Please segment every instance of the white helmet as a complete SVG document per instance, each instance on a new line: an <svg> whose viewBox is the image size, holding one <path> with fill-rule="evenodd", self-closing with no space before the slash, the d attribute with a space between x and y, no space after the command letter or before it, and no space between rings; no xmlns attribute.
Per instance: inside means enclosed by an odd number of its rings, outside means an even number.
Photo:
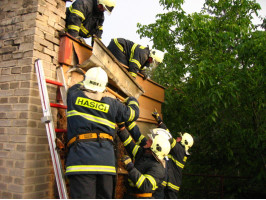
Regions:
<svg viewBox="0 0 266 200"><path fill-rule="evenodd" d="M116 4L116 0L98 0L98 4L104 5L103 6L104 8L110 15L112 11Z"/></svg>
<svg viewBox="0 0 266 200"><path fill-rule="evenodd" d="M84 82L83 80L84 86L85 88L93 91L102 92L106 89L106 86L108 82L108 77L106 72L100 67L94 67L92 68L91 68L86 72Z"/></svg>
<svg viewBox="0 0 266 200"><path fill-rule="evenodd" d="M189 133L186 133L182 134L181 144L185 147L186 154L189 155L190 155L188 152L189 148L191 148L193 146L194 142L193 138Z"/></svg>
<svg viewBox="0 0 266 200"><path fill-rule="evenodd" d="M153 58L153 60L157 62L157 63L161 63L163 61L164 57L164 52L160 51L161 50L151 49L150 51L150 55L149 56Z"/></svg>
<svg viewBox="0 0 266 200"><path fill-rule="evenodd" d="M149 138L152 140L152 144L151 147L150 147L153 152L158 158L158 159L163 160L163 158L167 156L171 149L171 146L170 141L172 138L171 134L167 131L164 129L160 128L156 128L151 130L151 134L148 134Z"/></svg>

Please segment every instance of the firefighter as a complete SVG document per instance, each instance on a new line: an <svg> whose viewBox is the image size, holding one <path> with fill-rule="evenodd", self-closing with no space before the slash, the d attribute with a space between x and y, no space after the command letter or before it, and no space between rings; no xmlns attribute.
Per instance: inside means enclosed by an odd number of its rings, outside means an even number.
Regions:
<svg viewBox="0 0 266 200"><path fill-rule="evenodd" d="M107 11L110 15L112 11L116 4L116 0L76 0L73 4L68 7L66 13L66 32L67 32L72 36L78 38L88 38L92 36L92 35L96 35L99 38L101 38L103 32L104 12L105 11Z"/></svg>
<svg viewBox="0 0 266 200"><path fill-rule="evenodd" d="M164 56L164 52L154 49L149 49L149 47L145 47L133 42L132 41L121 38L113 38L107 47L117 59L120 62L129 67L128 71L135 79L139 71L143 75L143 79L147 79L147 75L145 72L144 68L146 67L150 67L150 65L156 66L163 61Z"/></svg>
<svg viewBox="0 0 266 200"><path fill-rule="evenodd" d="M171 150L168 155L168 158L166 163L167 169L167 179L163 182L164 190L158 190L154 195L155 198L164 199L162 198L170 199L174 199L178 198L178 194L180 187L182 179L182 171L189 155L190 155L188 151L193 145L194 141L192 136L188 133L178 133L179 135L176 140L171 137ZM131 123L126 123L127 127L131 134L134 140L137 141L140 145L145 146L148 140L140 133L138 126L137 128L135 121ZM163 128L170 134L169 130L163 122L157 111L153 111L152 116L156 119L159 128Z"/></svg>
<svg viewBox="0 0 266 200"><path fill-rule="evenodd" d="M113 193L114 187L113 182L116 174L114 149L113 144L113 140L115 133L116 123L126 121L132 121L137 119L139 115L139 106L138 102L133 96L126 99L124 104L118 100L108 97L103 96L108 81L108 77L105 71L100 67L93 67L88 70L85 75L85 79L81 82L70 87L67 94L67 120L68 154L66 162L66 174L70 183L70 194L71 198L80 198L84 199L89 198L113 198Z"/></svg>
<svg viewBox="0 0 266 200"><path fill-rule="evenodd" d="M149 135L149 139L145 148L140 146L135 143L126 128L120 126L120 130L117 132L120 138L127 151L130 156L123 156L121 160L124 164L128 174L129 187L125 196L127 198L152 198L153 194L162 183L165 177L165 163L163 158L169 154L170 148L169 138L168 132L163 129L157 128L158 129L153 129Z"/></svg>

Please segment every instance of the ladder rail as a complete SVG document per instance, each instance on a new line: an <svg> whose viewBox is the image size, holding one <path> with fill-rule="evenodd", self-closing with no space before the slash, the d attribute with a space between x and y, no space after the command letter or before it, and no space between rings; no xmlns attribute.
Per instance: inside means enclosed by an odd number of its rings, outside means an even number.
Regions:
<svg viewBox="0 0 266 200"><path fill-rule="evenodd" d="M66 92L68 88L67 87L66 80L65 82L63 67L61 66L57 68L57 78L60 83L62 83L62 87L60 87L60 91L62 98L64 106L65 105L67 105L67 104L66 100L67 98Z"/></svg>
<svg viewBox="0 0 266 200"><path fill-rule="evenodd" d="M64 174L60 156L57 150L55 140L56 140L56 136L54 124L53 122L51 110L49 96L48 94L46 82L44 78L44 73L42 65L42 61L38 58L35 62L36 73L38 81L39 89L41 100L43 111L43 115L42 122L45 123L49 146L55 175L58 191L60 199L67 199L68 197L67 191Z"/></svg>

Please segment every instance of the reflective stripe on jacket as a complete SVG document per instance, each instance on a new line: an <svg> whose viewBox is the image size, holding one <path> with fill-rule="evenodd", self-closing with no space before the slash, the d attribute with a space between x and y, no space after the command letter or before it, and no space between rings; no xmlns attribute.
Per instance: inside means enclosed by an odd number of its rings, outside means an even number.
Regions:
<svg viewBox="0 0 266 200"><path fill-rule="evenodd" d="M169 159L168 164L168 173L167 188L171 190L178 191L179 191L180 186L182 181L182 171L186 162L187 158L184 147L178 142L174 141L171 146L172 146L172 148L168 156Z"/></svg>
<svg viewBox="0 0 266 200"><path fill-rule="evenodd" d="M120 62L129 67L129 72L130 72L132 76L136 77L137 73L144 67L148 59L149 55L149 48L140 45L131 41L121 38L113 38L107 48L112 52L112 53Z"/></svg>
<svg viewBox="0 0 266 200"><path fill-rule="evenodd" d="M129 134L125 128L122 132L118 131L118 136L119 136L129 155L135 160L134 167L129 173L128 175L130 187L129 193L153 193L163 181L165 177L165 169L161 163L156 160L152 153L150 149L145 149L139 146L134 142Z"/></svg>
<svg viewBox="0 0 266 200"><path fill-rule="evenodd" d="M182 146L180 142L176 142L176 141L174 138L171 145L171 149L168 155L169 160L167 164L167 174L168 174L166 186L167 189L177 192L179 191L182 180L182 171L186 162L187 158L184 147ZM165 124L164 123L160 123L159 128L162 128L168 131L169 133L169 131Z"/></svg>
<svg viewBox="0 0 266 200"><path fill-rule="evenodd" d="M84 38L86 38L91 37L94 33L97 37L101 38L103 30L104 14L104 13L98 10L97 5L97 0L76 0L72 5L67 8L66 15L66 31L71 35L75 37L80 36Z"/></svg>
<svg viewBox="0 0 266 200"><path fill-rule="evenodd" d="M81 134L88 133L105 133L114 137L115 133L115 123L137 119L139 115L139 108L138 101L133 97L129 98L127 107L125 104L109 97L104 97L99 101L88 98L82 90L83 84L79 83L68 89L67 98L67 132L68 140ZM75 174L116 174L115 163L115 158L113 145L111 141L100 139L92 139L94 140L82 141L76 140L70 147L67 159L66 167L66 175Z"/></svg>

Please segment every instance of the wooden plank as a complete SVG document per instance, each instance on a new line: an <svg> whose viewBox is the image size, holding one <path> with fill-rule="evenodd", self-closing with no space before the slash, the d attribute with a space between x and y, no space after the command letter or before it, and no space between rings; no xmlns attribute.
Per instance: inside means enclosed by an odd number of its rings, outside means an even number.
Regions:
<svg viewBox="0 0 266 200"><path fill-rule="evenodd" d="M149 79L143 80L144 79L140 76L137 76L137 78L136 82L140 85L141 85L143 89L146 92L143 95L150 98L156 100L154 101L158 101L162 103L164 102L164 92L165 88L162 86Z"/></svg>
<svg viewBox="0 0 266 200"><path fill-rule="evenodd" d="M140 105L140 115L137 121L139 121L151 123L156 123L155 119L151 115L155 108L161 117L162 116L161 111L161 102L157 101L154 100L143 95L141 96L140 96L138 100Z"/></svg>
<svg viewBox="0 0 266 200"><path fill-rule="evenodd" d="M81 64L86 60L92 55L92 47L86 44L81 43L79 40L66 33L67 34L61 34L60 37L59 53L59 57L58 60L60 64L64 64L66 65L73 66L79 64Z"/></svg>
<svg viewBox="0 0 266 200"><path fill-rule="evenodd" d="M83 62L91 57L92 53L92 49L88 47L83 46L76 42L73 42L74 48L74 50L77 56L78 60L78 64L82 64Z"/></svg>
<svg viewBox="0 0 266 200"><path fill-rule="evenodd" d="M137 73L136 82L142 87L145 92L145 93L142 94L148 97L161 102L164 102L164 92L165 88L159 84L148 78L145 80L142 78L144 77L141 73ZM121 63L119 64L127 70L128 70L129 67ZM115 59L117 58L112 58Z"/></svg>
<svg viewBox="0 0 266 200"><path fill-rule="evenodd" d="M73 42L67 37L60 37L59 53L58 60L60 64L72 65L73 61Z"/></svg>
<svg viewBox="0 0 266 200"><path fill-rule="evenodd" d="M82 63L79 67L85 70L85 71L89 69L90 67L95 66L100 66L107 72L108 76L113 82L114 86L120 89L127 96L132 96L136 98L137 98L145 92L142 88L128 72L125 68L121 66L117 60L113 58L111 53L104 45L101 41L96 38L94 41L93 51L93 55L87 60Z"/></svg>

